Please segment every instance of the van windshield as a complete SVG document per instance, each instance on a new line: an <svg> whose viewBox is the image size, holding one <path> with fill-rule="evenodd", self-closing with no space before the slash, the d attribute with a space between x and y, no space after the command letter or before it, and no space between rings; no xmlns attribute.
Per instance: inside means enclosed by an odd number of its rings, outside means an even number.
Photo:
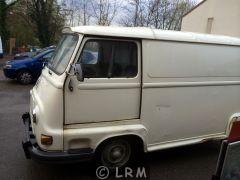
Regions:
<svg viewBox="0 0 240 180"><path fill-rule="evenodd" d="M50 69L59 74L62 74L65 70L68 64L71 57L76 46L78 41L78 37L77 35L69 34L64 34L57 46L54 54L50 61L49 60L48 66Z"/></svg>

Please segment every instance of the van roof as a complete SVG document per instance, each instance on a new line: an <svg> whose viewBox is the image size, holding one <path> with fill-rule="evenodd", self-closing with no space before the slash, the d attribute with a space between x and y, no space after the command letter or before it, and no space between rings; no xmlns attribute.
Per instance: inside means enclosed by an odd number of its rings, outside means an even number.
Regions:
<svg viewBox="0 0 240 180"><path fill-rule="evenodd" d="M240 46L240 38L239 38L224 36L215 35L201 34L189 32L173 31L165 30L161 30L143 27L125 27L105 26L79 26L75 27L68 27L63 30L63 32L74 32L83 34L88 35L93 35L104 36L133 38L148 39L160 40L175 41L191 42L198 43L219 44L236 46Z"/></svg>

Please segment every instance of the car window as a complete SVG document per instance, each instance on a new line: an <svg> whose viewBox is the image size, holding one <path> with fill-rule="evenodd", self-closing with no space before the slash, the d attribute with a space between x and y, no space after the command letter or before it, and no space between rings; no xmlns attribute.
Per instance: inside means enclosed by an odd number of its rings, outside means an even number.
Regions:
<svg viewBox="0 0 240 180"><path fill-rule="evenodd" d="M52 57L53 53L54 52L51 52L49 53L45 55L44 55L42 59L45 61L47 61Z"/></svg>
<svg viewBox="0 0 240 180"><path fill-rule="evenodd" d="M83 64L96 64L97 62L98 56L98 52L84 50L82 55L81 60Z"/></svg>
<svg viewBox="0 0 240 180"><path fill-rule="evenodd" d="M137 47L136 43L132 42L124 41L100 40L91 40L86 42L79 60L82 65L83 73L85 78L106 78L135 77L137 74Z"/></svg>

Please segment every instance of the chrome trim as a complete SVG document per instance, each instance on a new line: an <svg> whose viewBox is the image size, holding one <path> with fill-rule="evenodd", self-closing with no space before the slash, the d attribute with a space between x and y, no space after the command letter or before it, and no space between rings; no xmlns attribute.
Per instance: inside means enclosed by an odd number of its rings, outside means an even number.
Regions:
<svg viewBox="0 0 240 180"><path fill-rule="evenodd" d="M154 83L145 83L143 84L143 88L147 89L148 88L162 88L167 87L165 88L172 87L187 87L204 86L225 86L240 85L240 81L207 81L205 82L170 82Z"/></svg>

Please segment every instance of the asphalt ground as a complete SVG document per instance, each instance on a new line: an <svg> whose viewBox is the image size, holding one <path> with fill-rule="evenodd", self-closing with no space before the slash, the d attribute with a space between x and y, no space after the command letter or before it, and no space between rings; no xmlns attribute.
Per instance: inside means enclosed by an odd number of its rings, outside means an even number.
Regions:
<svg viewBox="0 0 240 180"><path fill-rule="evenodd" d="M96 168L94 162L84 162L76 164L55 165L41 164L25 158L21 145L21 142L24 134L21 119L21 114L29 110L29 91L32 87L32 85L26 86L18 84L16 81L5 79L0 66L0 180L39 180L43 180L54 179L58 180L65 179L87 180L94 179L98 179L95 172ZM211 179L212 174L214 174L220 147L220 143L207 142L209 143L205 143L166 150L146 154L139 165L147 168L147 179L155 180L204 180ZM121 178L124 179L135 179L134 178L127 178ZM110 179L114 179L113 175Z"/></svg>

